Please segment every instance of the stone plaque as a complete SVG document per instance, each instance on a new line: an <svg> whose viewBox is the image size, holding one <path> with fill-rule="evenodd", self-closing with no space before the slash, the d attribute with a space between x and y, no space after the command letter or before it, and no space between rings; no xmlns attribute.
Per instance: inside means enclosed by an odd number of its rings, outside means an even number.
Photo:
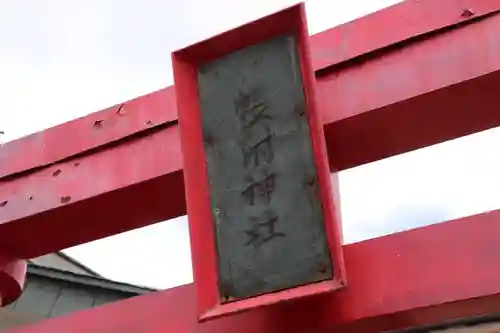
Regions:
<svg viewBox="0 0 500 333"><path fill-rule="evenodd" d="M333 269L324 228L323 213L317 186L318 180L313 154L297 49L294 36L282 36L240 50L200 66L198 72L198 84L204 145L218 260L219 286L222 302L240 299L308 284L332 278Z"/></svg>

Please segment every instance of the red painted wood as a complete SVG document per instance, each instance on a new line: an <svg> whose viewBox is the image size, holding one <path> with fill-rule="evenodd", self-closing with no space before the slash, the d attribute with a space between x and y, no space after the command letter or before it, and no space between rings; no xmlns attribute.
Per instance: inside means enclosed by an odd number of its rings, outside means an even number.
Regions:
<svg viewBox="0 0 500 333"><path fill-rule="evenodd" d="M317 81L317 92L324 118L325 130L331 165L340 169L345 169L495 127L500 125L500 115L497 111L497 96L496 87L500 81L500 13L488 18L379 55L367 61L356 63L320 77Z"/></svg>
<svg viewBox="0 0 500 333"><path fill-rule="evenodd" d="M356 62L336 70L317 73L317 87L318 101L322 115L331 169L340 170L430 145L500 125L500 115L497 111L497 87L500 83L500 14L473 23L379 55L368 61ZM23 258L33 257L184 214L185 210L181 154L177 125L153 129L148 133L119 141L114 145L33 172L0 179L0 203L9 201L0 208L0 247ZM1 166L10 162L1 152L8 151L17 158L30 157L22 150L17 150L9 143L0 147ZM43 238L37 237L52 228L59 230L65 237L53 234ZM62 172L54 176L59 168Z"/></svg>
<svg viewBox="0 0 500 333"><path fill-rule="evenodd" d="M313 61L315 69L323 69L360 57L365 57L371 53L425 36L454 26L472 20L500 11L500 3L495 0L439 0L439 6L435 0L422 0L418 1L404 1L385 9L317 34L310 40L314 50ZM468 14L467 10L473 14Z"/></svg>
<svg viewBox="0 0 500 333"><path fill-rule="evenodd" d="M311 62L304 4L299 4L173 53L173 64L181 134L187 207L189 219L191 252L198 307L197 313L200 320L208 320L258 307L332 291L343 287L345 283L344 279L340 221L333 199L328 161L321 119L318 114L313 84L315 80ZM216 241L207 172L198 91L198 67L207 62L252 45L263 42L284 34L293 35L296 39L306 106L305 113L310 127L311 141L318 177L319 198L324 214L324 226L333 263L333 279L227 303L221 302L220 288L218 281L218 270Z"/></svg>
<svg viewBox="0 0 500 333"><path fill-rule="evenodd" d="M10 332L184 332L373 332L410 327L463 317L500 312L500 261L499 250L500 210L345 246L344 251L349 287L341 292L255 310L201 324L196 321L195 291L192 285L171 289L15 329ZM409 15L402 24L399 16L378 14L367 33L362 23L352 23L353 44L346 42L349 52L328 53L335 37L320 42L326 53L314 51L327 66L378 49L377 53L317 72L317 86L331 168L339 170L440 142L500 125L500 115L497 110L497 88L500 84L500 15L494 14L463 26L444 30L440 28L450 25L456 8L447 0L440 9L430 7L430 0L413 1L415 11L422 10L426 15L418 15L418 29L405 28ZM173 95L162 102L153 102L152 96L137 100L145 107L131 108L131 122L123 127L116 122L121 116L113 108L0 147L0 251L22 257L31 257L141 226L185 213L180 145L176 126L153 125L175 119L175 114L155 113L157 121L148 122L148 107L173 103ZM457 6L478 6L481 11L496 10L491 0L456 0ZM442 30L417 41L379 50L396 41L437 29ZM89 137L81 140L67 140L76 133L85 133ZM395 28L385 37L379 36L387 25ZM362 36L373 32L374 36L368 35L366 44L361 45ZM155 129L144 132L144 122ZM39 166L39 170L17 174ZM398 6L388 9L396 13ZM83 156L68 158L85 152Z"/></svg>
<svg viewBox="0 0 500 333"><path fill-rule="evenodd" d="M344 253L349 284L348 288L338 292L270 307L266 307L204 323L198 323L196 319L195 289L192 284L118 302L8 331L8 333L69 332L73 333L174 332L227 333L324 332L365 333L412 327L481 314L496 313L500 310L500 233L500 211L491 212L404 232L345 246Z"/></svg>
<svg viewBox="0 0 500 333"><path fill-rule="evenodd" d="M169 122L177 122L177 113L175 105L175 95L173 89L169 88L142 96L137 98L88 115L51 128L41 132L35 133L0 146L0 179L29 170L47 166L70 157L75 156L112 143L148 130L152 128L166 126Z"/></svg>
<svg viewBox="0 0 500 333"><path fill-rule="evenodd" d="M160 127L177 119L175 96L173 87L168 87L158 91L111 107L11 142L0 147L0 178L52 164L72 156L78 155L120 140L151 128ZM389 48L399 47L404 42L433 33L469 21L497 12L500 8L500 3L495 0L440 0L438 11L434 0L421 0L417 1L405 1L357 20L335 27L311 37L313 67L318 72L366 55ZM467 17L461 16L465 9L471 9L474 15ZM449 77L449 73L438 73L445 80ZM101 125L96 128L94 124L101 121ZM316 73L320 78L325 75ZM60 140L69 137L73 139Z"/></svg>
<svg viewBox="0 0 500 333"><path fill-rule="evenodd" d="M146 137L112 147L81 158L72 159L13 180L0 182L0 201L8 201L0 210L4 222L0 226L0 249L21 258L31 258L109 235L143 226L185 214L184 186L181 169L179 136L177 126L167 130L151 133Z"/></svg>
<svg viewBox="0 0 500 333"><path fill-rule="evenodd" d="M27 264L26 260L19 260L2 253L0 256L0 305L3 307L13 302L18 299L22 292L24 287Z"/></svg>

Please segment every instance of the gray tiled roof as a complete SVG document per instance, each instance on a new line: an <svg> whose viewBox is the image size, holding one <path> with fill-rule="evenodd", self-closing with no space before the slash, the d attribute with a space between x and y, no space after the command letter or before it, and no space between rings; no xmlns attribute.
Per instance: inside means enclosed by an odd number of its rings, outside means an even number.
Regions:
<svg viewBox="0 0 500 333"><path fill-rule="evenodd" d="M105 278L81 264L63 254L55 253L28 261L27 277L23 292L20 298L5 308L0 309L0 330L37 322L41 320L80 310L87 309L154 291L154 289L137 286L110 280Z"/></svg>

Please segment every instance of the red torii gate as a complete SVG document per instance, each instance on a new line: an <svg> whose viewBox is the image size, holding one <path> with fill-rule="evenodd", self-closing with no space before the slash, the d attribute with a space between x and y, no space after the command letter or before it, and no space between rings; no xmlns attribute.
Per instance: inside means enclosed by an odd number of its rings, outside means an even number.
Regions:
<svg viewBox="0 0 500 333"><path fill-rule="evenodd" d="M320 108L322 113L331 169L335 172L494 127L500 126L500 115L496 104L500 82L500 3L496 0L410 0L311 37ZM185 214L181 158L173 89L170 87L3 145L0 149L0 239L1 258L0 293L4 305L16 299L21 292L27 259ZM348 287L340 292L259 309L203 323L197 323L193 285L182 286L19 328L10 332L212 332L376 332L413 327L478 315L491 314L500 311L500 210L477 215L345 246L344 251Z"/></svg>

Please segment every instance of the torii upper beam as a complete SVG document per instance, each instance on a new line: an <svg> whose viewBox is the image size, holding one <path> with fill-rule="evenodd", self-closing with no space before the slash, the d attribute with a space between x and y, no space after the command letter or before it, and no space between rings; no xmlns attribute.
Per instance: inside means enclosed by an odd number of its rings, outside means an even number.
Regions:
<svg viewBox="0 0 500 333"><path fill-rule="evenodd" d="M405 2L311 37L319 103L323 117L331 167L334 172L480 131L500 125L496 88L500 83L500 4L495 0L441 0L438 6L431 0ZM0 249L10 258L29 258L185 214L181 158L173 90L168 88L0 146ZM342 331L368 332L427 323L498 310L500 306L496 295L500 290L500 259L495 253L500 250L498 211L347 246L345 251L349 288L338 294L274 308L264 309L200 325L195 322L193 292L189 285L57 319L33 327L21 328L19 332L57 331L62 332L119 332L135 330L142 332L165 330L207 332L303 331L338 328ZM320 311L305 311L313 305ZM467 242L461 239L474 234ZM465 253L458 259L455 253Z"/></svg>

